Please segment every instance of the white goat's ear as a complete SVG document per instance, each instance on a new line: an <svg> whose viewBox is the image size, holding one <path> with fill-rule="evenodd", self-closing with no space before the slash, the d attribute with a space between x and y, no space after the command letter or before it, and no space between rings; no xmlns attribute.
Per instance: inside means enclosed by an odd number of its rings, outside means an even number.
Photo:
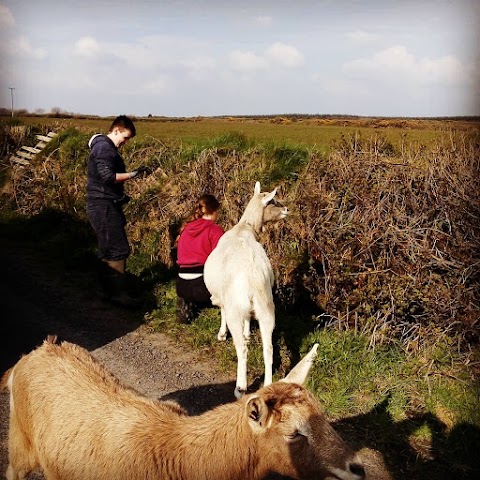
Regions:
<svg viewBox="0 0 480 480"><path fill-rule="evenodd" d="M273 199L276 194L277 190L277 188L274 189L274 190L265 196L262 200L262 204L265 206Z"/></svg>
<svg viewBox="0 0 480 480"><path fill-rule="evenodd" d="M302 386L305 382L315 358L317 354L318 344L315 344L310 351L290 372L282 381L289 383L296 383Z"/></svg>
<svg viewBox="0 0 480 480"><path fill-rule="evenodd" d="M245 406L245 411L247 416L247 420L250 427L255 433L261 433L266 427L267 420L268 416L268 407L265 402L264 399L256 395L252 395L248 400Z"/></svg>
<svg viewBox="0 0 480 480"><path fill-rule="evenodd" d="M261 188L260 183L261 182L257 181L254 188L254 194L257 194L261 192Z"/></svg>

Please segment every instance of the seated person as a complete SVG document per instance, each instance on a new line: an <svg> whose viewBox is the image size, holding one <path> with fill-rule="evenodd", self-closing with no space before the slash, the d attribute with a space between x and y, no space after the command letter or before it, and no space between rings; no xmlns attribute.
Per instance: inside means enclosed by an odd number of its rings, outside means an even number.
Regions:
<svg viewBox="0 0 480 480"><path fill-rule="evenodd" d="M177 239L177 263L180 268L176 282L176 291L178 296L177 307L177 322L182 323L189 323L196 318L200 309L213 306L210 299L211 296L205 285L203 275L204 265L209 255L216 246L224 231L217 223L220 205L214 196L206 194L199 198L195 209L182 228Z"/></svg>

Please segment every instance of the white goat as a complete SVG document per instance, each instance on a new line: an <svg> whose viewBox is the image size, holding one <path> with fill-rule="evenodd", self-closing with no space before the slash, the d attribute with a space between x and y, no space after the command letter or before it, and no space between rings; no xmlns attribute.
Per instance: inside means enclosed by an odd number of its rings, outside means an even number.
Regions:
<svg viewBox="0 0 480 480"><path fill-rule="evenodd" d="M272 381L272 368L273 358L272 335L275 324L274 305L272 291L274 276L270 262L263 248L258 241L258 236L265 223L283 219L289 213L286 207L269 204L276 194L276 189L269 193L261 193L260 183L256 182L254 193L238 223L221 237L216 247L209 256L204 267L204 279L213 304L221 307L221 325L218 335L218 340L225 340L227 335L227 326L231 333L237 354L237 380L234 394L238 399L247 391L247 365L248 343L250 335L250 322L252 314L258 320L262 340L265 369L264 386L269 385Z"/></svg>

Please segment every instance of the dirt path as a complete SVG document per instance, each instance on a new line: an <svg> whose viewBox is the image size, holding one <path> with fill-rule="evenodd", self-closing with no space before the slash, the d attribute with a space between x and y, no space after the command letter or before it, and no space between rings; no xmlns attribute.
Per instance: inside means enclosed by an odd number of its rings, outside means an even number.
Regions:
<svg viewBox="0 0 480 480"><path fill-rule="evenodd" d="M142 322L143 312L131 312L112 307L96 298L88 278L84 283L91 287L82 289L71 271L56 272L46 260L34 255L29 250L0 239L0 248L2 252L2 271L0 275L1 309L0 334L0 374L15 363L22 353L27 353L41 343L48 334L56 334L60 340L72 341L87 349L127 385L152 398L174 399L192 414L199 414L220 404L234 401L233 392L235 381L234 374L225 374L199 352L189 351L166 335L151 332ZM6 392L0 392L0 478L6 470L7 458L8 398ZM379 453L366 449L361 452L366 463L369 480L391 480ZM33 478L43 478L39 474ZM84 276L89 273L79 272Z"/></svg>

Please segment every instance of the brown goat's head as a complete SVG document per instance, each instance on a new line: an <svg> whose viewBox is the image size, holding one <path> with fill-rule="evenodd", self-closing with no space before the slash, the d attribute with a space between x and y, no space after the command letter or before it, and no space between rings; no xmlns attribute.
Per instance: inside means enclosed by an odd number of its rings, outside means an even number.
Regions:
<svg viewBox="0 0 480 480"><path fill-rule="evenodd" d="M359 456L348 447L328 422L323 413L318 402L312 394L302 386L305 382L317 353L318 344L315 344L308 354L298 363L284 379L261 389L256 393L243 398L246 420L258 444L260 452L269 452L260 457L259 473L273 472L301 480L365 480L365 469Z"/></svg>
<svg viewBox="0 0 480 480"><path fill-rule="evenodd" d="M260 451L270 452L259 461L267 463L260 466L260 470L274 472L297 479L365 480L365 470L360 458L348 447L328 422L313 395L300 385L278 382L260 390L246 399L245 409L249 424L256 435Z"/></svg>
<svg viewBox="0 0 480 480"><path fill-rule="evenodd" d="M318 343L309 352L282 381L274 383L243 399L246 417L249 426L256 437L261 452L270 452L260 458L260 472L274 472L301 480L365 480L365 470L359 457L343 441L328 422L323 413L318 402L310 392L301 386L305 381L312 366L317 353Z"/></svg>
<svg viewBox="0 0 480 480"><path fill-rule="evenodd" d="M301 386L305 381L315 359L318 343L311 350L297 365L284 380L274 383L243 399L247 422L257 440L260 452L269 451L268 455L261 456L260 471L277 473L301 480L313 479L318 480L365 480L365 471L361 460L343 441L328 422L318 402L310 392Z"/></svg>

